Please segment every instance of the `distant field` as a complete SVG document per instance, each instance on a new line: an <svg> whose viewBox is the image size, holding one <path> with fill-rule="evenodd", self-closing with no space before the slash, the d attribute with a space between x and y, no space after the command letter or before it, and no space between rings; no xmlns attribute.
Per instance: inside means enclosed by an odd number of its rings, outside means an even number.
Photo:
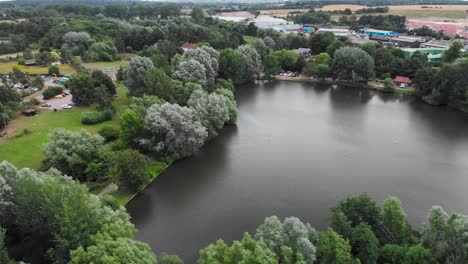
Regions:
<svg viewBox="0 0 468 264"><path fill-rule="evenodd" d="M367 8L367 6L363 5L342 4L336 4L338 5L326 5L321 8L316 9L318 10L327 11L335 11L344 10L348 8L354 11L361 9Z"/></svg>
<svg viewBox="0 0 468 264"><path fill-rule="evenodd" d="M46 109L40 111L38 115L31 117L20 116L12 121L9 125L9 134L7 138L0 138L0 161L7 160L19 168L28 167L35 169L39 169L43 156L42 150L44 145L48 140L48 134L55 128L64 128L75 131L79 130L83 128L96 133L102 126L118 126L118 117L114 117L114 119L98 125L81 125L81 113L92 109L89 107L76 107L70 110L61 110L56 112ZM112 103L116 107L118 116L129 102L129 98L126 97L127 88L119 86L118 91L119 97ZM25 128L29 129L32 133L18 138L14 137Z"/></svg>
<svg viewBox="0 0 468 264"><path fill-rule="evenodd" d="M15 61L11 61L13 62L8 62L0 63L0 73L2 74L6 74L12 71L13 68L15 67L19 69L24 72L31 74L48 74L48 67L34 66L30 66L30 67L22 65L20 65ZM70 74L75 73L75 71L71 66L67 65L61 65L59 66L61 74Z"/></svg>
<svg viewBox="0 0 468 264"><path fill-rule="evenodd" d="M377 13L371 15L401 15L406 16L409 18L421 19L422 18L431 18L435 19L439 18L443 18L460 20L465 18L465 11L468 10L468 5L397 5L393 6L389 6L390 10L388 13ZM349 8L354 11L368 7L363 5L327 5L317 10L332 11L339 10L343 10Z"/></svg>
<svg viewBox="0 0 468 264"><path fill-rule="evenodd" d="M308 9L272 9L270 10L261 10L259 11L261 15L267 15L279 17L285 17L292 13L306 13L310 10Z"/></svg>

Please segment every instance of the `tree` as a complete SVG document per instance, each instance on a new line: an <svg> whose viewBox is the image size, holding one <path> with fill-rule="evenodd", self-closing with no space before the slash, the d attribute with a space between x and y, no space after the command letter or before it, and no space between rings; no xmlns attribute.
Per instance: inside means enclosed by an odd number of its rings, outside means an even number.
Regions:
<svg viewBox="0 0 468 264"><path fill-rule="evenodd" d="M281 70L281 67L279 59L275 56L270 54L271 55L267 55L264 62L265 74L268 77L278 74Z"/></svg>
<svg viewBox="0 0 468 264"><path fill-rule="evenodd" d="M217 136L219 131L223 128L224 124L229 120L229 113L227 103L225 97L219 94L215 93L208 94L205 90L195 90L188 101L187 105L193 109L194 113L200 121L203 126L207 129L209 139L213 138Z"/></svg>
<svg viewBox="0 0 468 264"><path fill-rule="evenodd" d="M54 167L65 173L74 177L82 181L86 180L85 172L87 167L87 164L97 158L100 151L102 151L104 147L104 140L101 136L92 134L85 130L84 129L78 132L73 132L63 129L54 129L49 135L49 142L45 144L44 153L45 158L44 163L47 167Z"/></svg>
<svg viewBox="0 0 468 264"><path fill-rule="evenodd" d="M269 250L267 246L261 241L254 241L249 234L245 232L243 239L240 241L234 241L230 247L226 245L224 241L218 240L216 244L212 244L201 250L199 258L197 263L201 264L222 263L228 264L247 263L255 263L274 264L279 262L275 254Z"/></svg>
<svg viewBox="0 0 468 264"><path fill-rule="evenodd" d="M174 102L175 91L175 87L173 82L171 78L161 69L157 68L152 68L145 73L144 80L145 85L147 88L144 94L151 95L155 95L169 102Z"/></svg>
<svg viewBox="0 0 468 264"><path fill-rule="evenodd" d="M256 38L258 39L254 39L251 44L253 48L257 51L261 58L263 60L267 54L267 51L268 49L264 41L265 40L260 39Z"/></svg>
<svg viewBox="0 0 468 264"><path fill-rule="evenodd" d="M127 78L125 82L128 88L128 92L130 96L142 96L146 88L144 81L145 73L150 69L155 68L152 62L149 58L143 57L133 57L130 61L127 73Z"/></svg>
<svg viewBox="0 0 468 264"><path fill-rule="evenodd" d="M455 61L457 59L461 57L462 57L463 53L462 54L463 47L463 43L458 41L456 41L451 45L449 49L446 50L443 54L442 60L445 62L451 63Z"/></svg>
<svg viewBox="0 0 468 264"><path fill-rule="evenodd" d="M81 246L77 249L71 252L71 257L70 264L84 264L88 263L103 264L111 263L120 264L130 263L149 264L157 264L156 257L151 251L150 247L146 244L134 240L130 238L122 238L112 239L100 234L93 236L93 245L86 247Z"/></svg>
<svg viewBox="0 0 468 264"><path fill-rule="evenodd" d="M407 217L402 207L399 198L392 197L385 200L383 206L382 223L388 231L393 239L392 243L396 243L400 244L406 242L411 242L411 228L407 220Z"/></svg>
<svg viewBox="0 0 468 264"><path fill-rule="evenodd" d="M369 43L364 43L364 44L359 47L371 56L371 57L375 57L377 49L377 44L373 42L367 42Z"/></svg>
<svg viewBox="0 0 468 264"><path fill-rule="evenodd" d="M176 79L188 82L193 82L197 83L204 84L207 82L206 70L204 66L199 62L195 60L187 60L189 61L184 61L179 64L178 65L175 72L173 73L173 77Z"/></svg>
<svg viewBox="0 0 468 264"><path fill-rule="evenodd" d="M70 93L73 95L72 100L75 104L80 105L85 105L85 106L89 105L95 101L95 92L94 81L92 77L86 72L82 72L75 75L70 79L66 82L66 86L70 89Z"/></svg>
<svg viewBox="0 0 468 264"><path fill-rule="evenodd" d="M351 223L351 227L356 227L362 222L367 223L372 229L374 233L378 234L379 226L382 218L382 214L381 209L373 199L366 193L357 196L349 197L339 201L335 207L331 209L332 217L336 214L343 213L345 217L345 219ZM332 225L333 229L335 227Z"/></svg>
<svg viewBox="0 0 468 264"><path fill-rule="evenodd" d="M163 253L159 256L158 261L159 264L183 264L184 262L178 256L172 255L168 255Z"/></svg>
<svg viewBox="0 0 468 264"><path fill-rule="evenodd" d="M375 74L374 71L374 62L373 58L364 51L358 48L350 47L343 47L336 51L334 56L333 63L333 74L336 78L349 81L367 83L368 80L373 78Z"/></svg>
<svg viewBox="0 0 468 264"><path fill-rule="evenodd" d="M137 191L141 189L144 185L148 183L150 179L150 175L148 170L150 162L146 156L141 154L135 150L127 149L129 150L124 150L118 154L116 162L113 171L115 179L118 179L119 183L129 189L133 191Z"/></svg>
<svg viewBox="0 0 468 264"><path fill-rule="evenodd" d="M466 263L468 260L468 253L466 249L468 246L468 242L464 236L468 231L468 217L465 215L456 214L448 215L440 206L433 206L428 215L427 219L428 223L424 225L421 235L425 245L427 245L438 261L442 263ZM422 251L420 248L416 251Z"/></svg>
<svg viewBox="0 0 468 264"><path fill-rule="evenodd" d="M30 86L35 87L41 89L44 87L44 79L40 76L36 75L38 76L35 76L31 77L30 82Z"/></svg>
<svg viewBox="0 0 468 264"><path fill-rule="evenodd" d="M313 58L313 62L317 65L321 64L325 64L328 65L330 63L331 59L330 55L327 53L321 53L319 54Z"/></svg>
<svg viewBox="0 0 468 264"><path fill-rule="evenodd" d="M148 110L144 122L144 128L150 135L149 139L141 142L151 150L161 153L165 155L169 155L177 159L187 157L193 154L199 148L203 145L208 135L206 129L202 126L200 122L194 120L194 114L191 109L174 104L166 103L162 105L154 104Z"/></svg>
<svg viewBox="0 0 468 264"><path fill-rule="evenodd" d="M267 36L263 38L263 40L268 49L274 49L276 44L275 42L271 37Z"/></svg>
<svg viewBox="0 0 468 264"><path fill-rule="evenodd" d="M386 78L383 83L384 85L383 89L385 90L383 91L392 91L394 90L394 86L395 86L392 78Z"/></svg>
<svg viewBox="0 0 468 264"><path fill-rule="evenodd" d="M155 68L158 68L162 70L168 75L170 75L172 72L172 67L170 63L169 59L166 55L157 53L151 56L151 59Z"/></svg>
<svg viewBox="0 0 468 264"><path fill-rule="evenodd" d="M301 56L297 53L295 51L282 49L282 50L271 52L270 54L276 57L277 57L282 69L286 71L294 71L296 67L297 62Z"/></svg>
<svg viewBox="0 0 468 264"><path fill-rule="evenodd" d="M245 46L242 46L238 47L237 51L244 57L246 64L246 76L248 80L253 80L259 77L260 75L263 71L263 67L261 57L257 51L253 48L243 45Z"/></svg>
<svg viewBox="0 0 468 264"><path fill-rule="evenodd" d="M339 264L345 264L352 263L353 259L351 253L351 247L348 241L343 239L340 235L335 232L329 227L326 232L320 232L317 254L318 263L322 263L326 264L330 263Z"/></svg>
<svg viewBox="0 0 468 264"><path fill-rule="evenodd" d="M248 24L246 31L246 35L251 36L256 36L258 31L258 27L255 25L256 24L252 22Z"/></svg>
<svg viewBox="0 0 468 264"><path fill-rule="evenodd" d="M48 75L51 75L60 76L60 70L58 66L50 66L48 69Z"/></svg>
<svg viewBox="0 0 468 264"><path fill-rule="evenodd" d="M379 264L380 263L397 264L404 263L404 260L406 253L408 250L407 246L402 245L390 244L385 244L382 248L380 252Z"/></svg>
<svg viewBox="0 0 468 264"><path fill-rule="evenodd" d="M205 16L203 9L199 7L195 7L191 9L193 10L192 11L191 16L195 21L195 22L199 23L199 22L203 21L203 20Z"/></svg>
<svg viewBox="0 0 468 264"><path fill-rule="evenodd" d="M418 245L410 247L405 256L403 264L429 264L434 263L434 260L429 250L420 245Z"/></svg>
<svg viewBox="0 0 468 264"><path fill-rule="evenodd" d="M214 81L218 74L218 70L219 66L218 61L220 55L218 51L210 47L202 46L202 47L185 51L183 58L187 60L193 60L197 61L203 65L205 69L206 79L209 81Z"/></svg>
<svg viewBox="0 0 468 264"><path fill-rule="evenodd" d="M376 264L379 256L379 242L368 224L364 223L360 223L354 230L353 232L351 244L352 244L352 250L362 263L367 264Z"/></svg>
<svg viewBox="0 0 468 264"><path fill-rule="evenodd" d="M335 35L331 32L325 32L321 34L315 34L311 35L309 42L312 54L320 54L318 53L326 52L327 47L335 40Z"/></svg>
<svg viewBox="0 0 468 264"><path fill-rule="evenodd" d="M5 244L6 230L0 227L0 264L7 264L9 263L9 259Z"/></svg>
<svg viewBox="0 0 468 264"><path fill-rule="evenodd" d="M71 49L73 53L73 54L78 55L84 55L84 54L88 47L89 43L91 39L90 35L86 32L77 32L71 31L66 33L63 37L63 43L62 48L65 49Z"/></svg>
<svg viewBox="0 0 468 264"><path fill-rule="evenodd" d="M132 109L127 109L121 114L120 119L121 128L120 131L120 139L126 144L134 147L138 145L138 140L141 136L144 125L143 118L138 112Z"/></svg>
<svg viewBox="0 0 468 264"><path fill-rule="evenodd" d="M116 94L117 93L115 85L111 78L106 74L99 70L92 72L91 77L93 78L94 84L95 87L99 87L104 86L109 94L112 96Z"/></svg>
<svg viewBox="0 0 468 264"><path fill-rule="evenodd" d="M326 53L330 55L330 56L334 56L335 51L344 46L345 46L343 42L339 40L335 40L329 44L326 49Z"/></svg>
<svg viewBox="0 0 468 264"><path fill-rule="evenodd" d="M238 113L237 104L235 100L234 95L232 91L226 88L220 88L222 89L217 89L215 92L221 95L225 98L228 109L229 115L229 120L225 122L228 124L235 124L237 120Z"/></svg>
<svg viewBox="0 0 468 264"><path fill-rule="evenodd" d="M289 217L284 219L283 223L275 216L265 218L264 223L257 228L256 235L256 240L264 241L269 248L278 256L279 256L281 261L286 262L297 263L300 259L304 259L306 263L313 263L316 259L316 249L313 243L317 243L318 235L316 231L307 224L302 223L297 217Z"/></svg>
<svg viewBox="0 0 468 264"><path fill-rule="evenodd" d="M94 42L89 48L85 57L87 60L92 61L113 61L116 59L117 53L117 49L111 45L108 44L104 42Z"/></svg>
<svg viewBox="0 0 468 264"><path fill-rule="evenodd" d="M322 80L329 75L330 71L328 64L318 64L315 69L317 77L321 78Z"/></svg>
<svg viewBox="0 0 468 264"><path fill-rule="evenodd" d="M220 52L219 67L220 71L219 72L220 77L226 79L230 79L236 84L240 84L246 82L247 72L247 63L245 57L237 51L232 49L225 49Z"/></svg>
<svg viewBox="0 0 468 264"><path fill-rule="evenodd" d="M384 48L380 48L375 51L375 53L374 58L376 75L377 77L381 77L388 73L392 73L392 63L393 63L395 59L390 49Z"/></svg>
<svg viewBox="0 0 468 264"><path fill-rule="evenodd" d="M101 86L96 88L95 89L95 100L98 104L98 109L103 110L107 110L112 108L112 95L110 94L109 93L107 88L103 86Z"/></svg>
<svg viewBox="0 0 468 264"><path fill-rule="evenodd" d="M14 213L14 202L15 190L18 179L19 178L18 171L14 166L6 161L0 162L0 225L6 226L10 224L14 221L13 217ZM4 242L2 240L0 243Z"/></svg>

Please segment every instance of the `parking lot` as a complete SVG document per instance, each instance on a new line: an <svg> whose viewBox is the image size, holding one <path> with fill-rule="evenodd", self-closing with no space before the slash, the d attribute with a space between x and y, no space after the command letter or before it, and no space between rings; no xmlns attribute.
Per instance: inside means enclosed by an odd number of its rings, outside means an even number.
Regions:
<svg viewBox="0 0 468 264"><path fill-rule="evenodd" d="M35 98L39 100L39 101L44 102L51 104L51 107L42 107L41 105L41 109L48 109L52 111L55 109L60 110L65 110L67 109L62 109L62 105L68 104L72 103L72 96L70 93L69 89L64 88L64 92L70 94L66 96L61 98L52 98L48 100L44 100L42 94L42 93ZM61 85L53 82L54 78L50 77L46 77L45 76L44 81L45 86L44 91L47 87L52 86L59 86L64 87Z"/></svg>

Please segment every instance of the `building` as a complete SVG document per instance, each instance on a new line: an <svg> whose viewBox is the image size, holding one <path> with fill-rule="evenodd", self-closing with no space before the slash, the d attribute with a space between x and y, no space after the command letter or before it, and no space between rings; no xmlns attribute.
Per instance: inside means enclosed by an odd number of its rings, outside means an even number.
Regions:
<svg viewBox="0 0 468 264"><path fill-rule="evenodd" d="M365 29L364 32L364 34L366 34L370 36L374 36L387 37L395 36L399 34L398 32L382 30L370 29Z"/></svg>
<svg viewBox="0 0 468 264"><path fill-rule="evenodd" d="M354 44L352 45L359 47L363 45L363 44L370 43L375 43L377 44L378 42L374 40L370 40L366 38L362 38L354 36L352 36L348 39Z"/></svg>
<svg viewBox="0 0 468 264"><path fill-rule="evenodd" d="M182 45L181 48L182 48L184 52L190 49L194 49L196 48L196 44L192 43L186 43Z"/></svg>
<svg viewBox="0 0 468 264"><path fill-rule="evenodd" d="M299 49L295 49L294 51L306 59L310 57L311 57L311 49L309 48L297 48Z"/></svg>
<svg viewBox="0 0 468 264"><path fill-rule="evenodd" d="M413 56L415 52L419 52L427 55L428 61L433 62L440 62L442 58L443 52L447 49L435 48L404 48L402 50L405 56L405 57L409 58Z"/></svg>
<svg viewBox="0 0 468 264"><path fill-rule="evenodd" d="M456 41L464 41L462 40L439 40L434 39L422 44L421 45L422 48L436 48L447 49Z"/></svg>
<svg viewBox="0 0 468 264"><path fill-rule="evenodd" d="M419 48L421 44L422 43L426 42L426 39L422 37L410 36L403 36L399 35L401 36L396 36L388 39L388 43L389 42L394 46L404 48Z"/></svg>
<svg viewBox="0 0 468 264"><path fill-rule="evenodd" d="M315 31L312 25L311 25L305 24L307 25L303 25L303 29L304 33L313 33Z"/></svg>
<svg viewBox="0 0 468 264"><path fill-rule="evenodd" d="M30 60L25 60L24 65L29 66L37 65L36 64L36 60L34 59L28 59Z"/></svg>
<svg viewBox="0 0 468 264"><path fill-rule="evenodd" d="M320 34L323 33L328 32L332 32L337 38L344 37L348 37L350 34L350 30L347 28L319 28L316 33Z"/></svg>
<svg viewBox="0 0 468 264"><path fill-rule="evenodd" d="M273 29L280 32L289 33L300 33L304 32L302 25L296 24L286 24L282 25L277 25L270 27Z"/></svg>
<svg viewBox="0 0 468 264"><path fill-rule="evenodd" d="M451 36L455 37L454 36L458 35L463 37L468 38L468 26L462 23L451 22L437 21L412 20L407 21L407 28L410 30L426 26L427 27L432 29L436 31L442 31L444 35Z"/></svg>
<svg viewBox="0 0 468 264"><path fill-rule="evenodd" d="M396 76L394 80L393 80L397 86L398 85L401 88L406 88L412 85L412 80L408 77L400 76Z"/></svg>

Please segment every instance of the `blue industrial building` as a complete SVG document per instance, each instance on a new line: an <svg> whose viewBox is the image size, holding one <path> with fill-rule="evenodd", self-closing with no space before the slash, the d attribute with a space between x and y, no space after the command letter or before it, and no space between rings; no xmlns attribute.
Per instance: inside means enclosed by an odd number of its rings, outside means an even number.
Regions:
<svg viewBox="0 0 468 264"><path fill-rule="evenodd" d="M382 30L370 29L366 29L364 32L365 34L375 36L389 37L392 36L399 35L399 32L389 31Z"/></svg>

